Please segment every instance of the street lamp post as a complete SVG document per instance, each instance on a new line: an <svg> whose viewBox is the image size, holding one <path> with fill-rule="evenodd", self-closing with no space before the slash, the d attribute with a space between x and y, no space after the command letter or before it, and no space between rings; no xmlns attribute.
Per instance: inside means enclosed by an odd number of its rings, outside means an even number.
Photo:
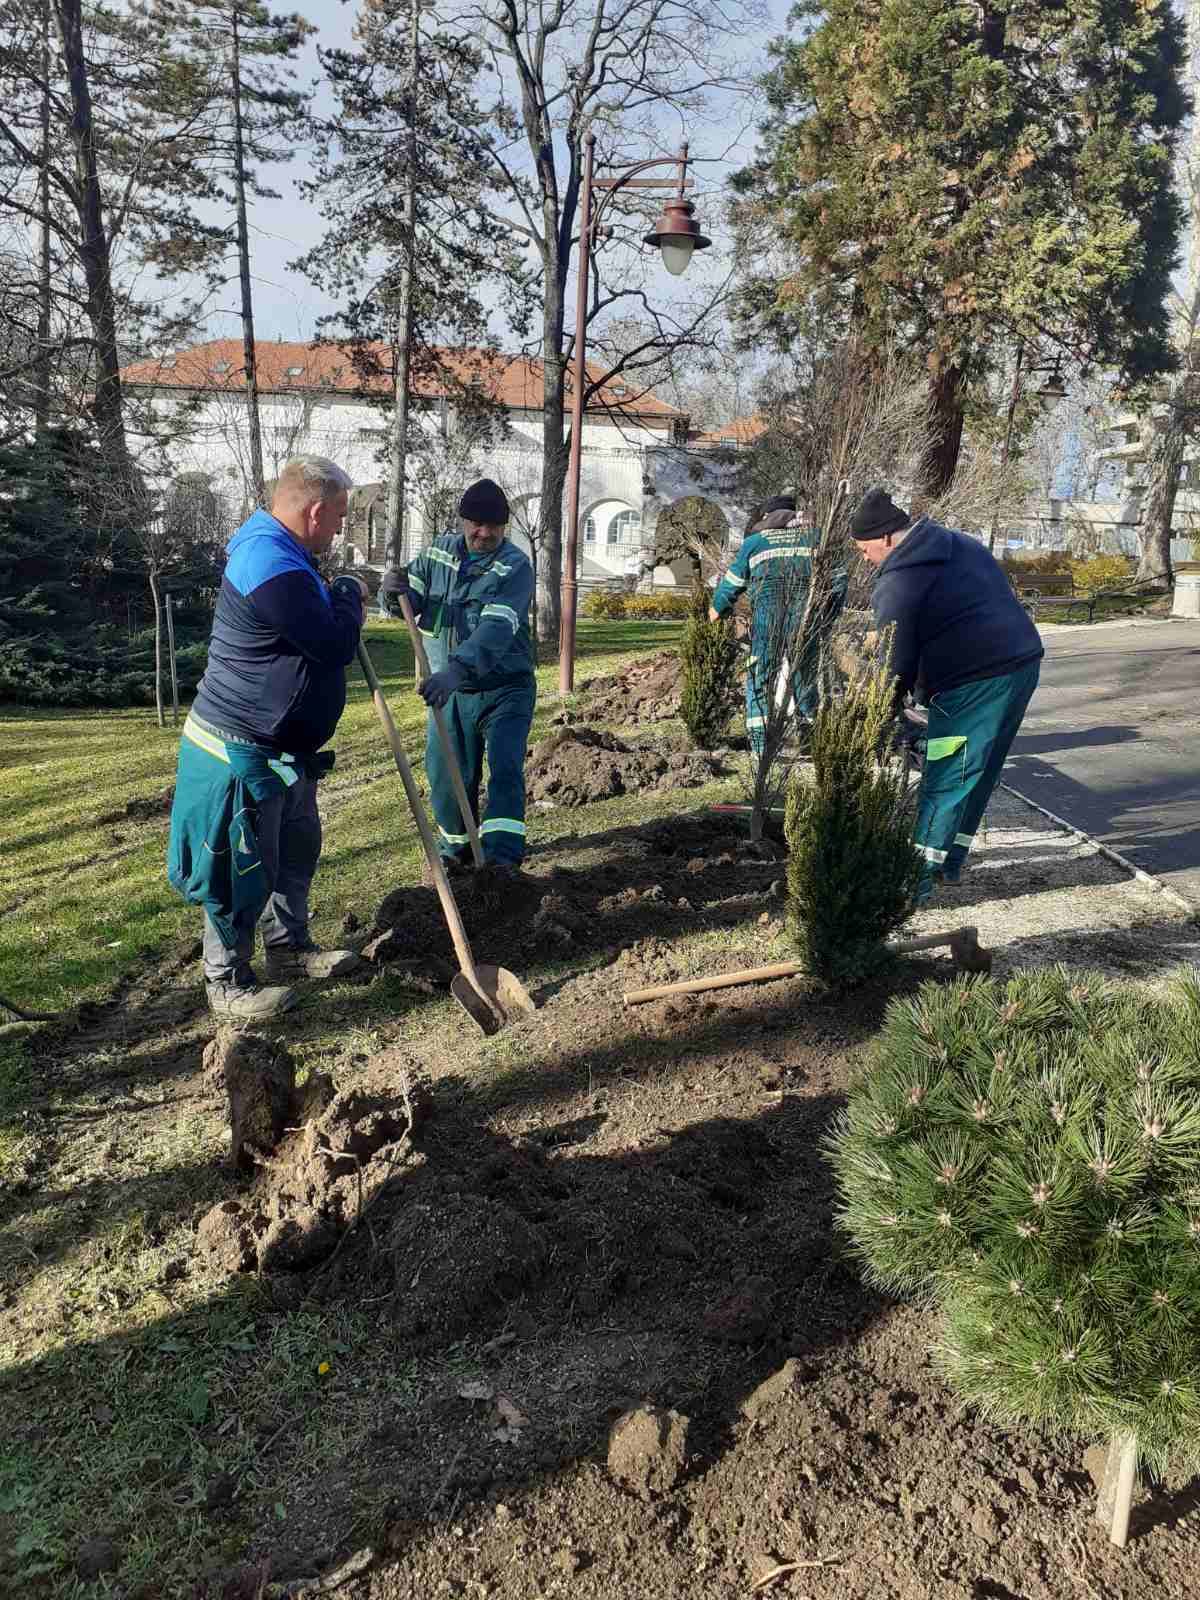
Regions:
<svg viewBox="0 0 1200 1600"><path fill-rule="evenodd" d="M643 241L660 249L665 267L674 276L685 271L694 253L709 247L711 241L703 236L694 217L694 207L684 194L693 182L687 177L688 145L683 143L676 158L655 158L636 163L618 174L598 177L594 173L595 134L587 135L582 188L576 323L572 368L571 440L568 473L567 537L562 569L559 690L565 696L573 690L576 627L579 501L584 397L586 380L585 349L591 252L601 217L612 195L624 188L658 189L675 187L676 195L665 201L662 216ZM651 168L673 164L677 169L677 179L649 179L639 176ZM600 200L594 204L595 192L602 191Z"/></svg>
<svg viewBox="0 0 1200 1600"><path fill-rule="evenodd" d="M1058 362L1050 366L1023 368L1025 344L1022 339L1017 345L1013 381L1007 413L1006 428L1000 463L1001 484L1009 462L1016 409L1021 395L1023 377L1045 373L1050 374L1037 396L1046 412L1050 412L1066 395ZM994 553L1000 514L999 490L998 490L988 542L989 553Z"/></svg>

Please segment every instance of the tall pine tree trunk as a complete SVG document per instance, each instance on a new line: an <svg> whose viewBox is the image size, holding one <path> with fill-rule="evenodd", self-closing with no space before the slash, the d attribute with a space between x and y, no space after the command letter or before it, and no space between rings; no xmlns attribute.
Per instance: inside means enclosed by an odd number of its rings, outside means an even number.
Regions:
<svg viewBox="0 0 1200 1600"><path fill-rule="evenodd" d="M88 68L85 54L81 0L55 0L72 112L70 134L75 156L77 193L76 200L80 229L78 253L85 279L87 312L95 345L95 372L92 402L100 449L114 484L137 492L124 426L122 389L109 240L104 226L103 203Z"/></svg>
<svg viewBox="0 0 1200 1600"><path fill-rule="evenodd" d="M256 503L265 508L267 500L263 463L247 215L244 135L240 65L239 15L236 4L231 14L232 36L232 100L234 123L234 172L236 203L236 227L238 252L246 398L252 489Z"/></svg>
<svg viewBox="0 0 1200 1600"><path fill-rule="evenodd" d="M930 401L932 416L932 436L923 465L921 489L928 498L933 499L941 495L953 480L960 453L964 422L963 374L959 366L952 362L939 368L930 379Z"/></svg>
<svg viewBox="0 0 1200 1600"><path fill-rule="evenodd" d="M410 0L410 23L405 146L405 176L402 227L402 253L396 307L396 330L393 353L394 372L393 411L388 467L386 566L397 567L403 563L407 444L413 318L412 311L412 284L416 241L415 210L417 175L416 103L420 54L420 0Z"/></svg>
<svg viewBox="0 0 1200 1600"><path fill-rule="evenodd" d="M51 237L49 183L51 108L49 87L51 74L50 35L50 0L43 0L42 11L41 68L43 83L41 102L41 139L39 185L39 250L35 433L40 438L48 432L50 417L51 361Z"/></svg>

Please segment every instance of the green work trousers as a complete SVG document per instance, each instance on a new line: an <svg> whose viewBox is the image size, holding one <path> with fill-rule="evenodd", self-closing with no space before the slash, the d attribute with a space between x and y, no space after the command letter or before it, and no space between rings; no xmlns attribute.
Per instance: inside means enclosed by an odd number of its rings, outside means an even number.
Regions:
<svg viewBox="0 0 1200 1600"><path fill-rule="evenodd" d="M478 821L483 853L487 862L518 865L524 857L526 840L524 763L536 697L535 681L530 678L479 693L456 692L447 703L443 713L474 815ZM469 860L469 842L431 714L428 720L425 760L442 857L465 862ZM479 802L485 754L488 770L486 801L481 816Z"/></svg>
<svg viewBox="0 0 1200 1600"><path fill-rule="evenodd" d="M937 876L956 882L1039 679L1040 660L1025 665L1010 674L968 682L934 696L929 705L928 736L914 838L926 864L917 899L927 898Z"/></svg>

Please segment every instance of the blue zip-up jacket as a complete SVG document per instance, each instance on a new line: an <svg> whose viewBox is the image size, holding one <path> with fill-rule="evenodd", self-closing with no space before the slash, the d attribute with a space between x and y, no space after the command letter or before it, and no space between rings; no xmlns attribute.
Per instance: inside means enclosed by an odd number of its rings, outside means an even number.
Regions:
<svg viewBox="0 0 1200 1600"><path fill-rule="evenodd" d="M440 671L451 661L465 669L469 676L463 692L476 693L515 684L533 677L533 660L528 618L535 577L528 557L506 538L491 555L472 560L462 535L441 535L408 565L410 597L421 632L428 638L427 651L432 671Z"/></svg>
<svg viewBox="0 0 1200 1600"><path fill-rule="evenodd" d="M964 683L1008 674L1044 655L1042 643L1036 627L1020 603L999 564L981 542L926 518L919 521L879 567L871 600L879 628L893 627L890 663L902 695L919 683L926 699Z"/></svg>
<svg viewBox="0 0 1200 1600"><path fill-rule="evenodd" d="M330 739L345 706L347 665L355 659L363 615L359 593L355 585L327 587L310 556L282 524L262 509L256 510L231 539L214 617L207 666L192 706L197 715L215 727L284 751L311 754Z"/></svg>

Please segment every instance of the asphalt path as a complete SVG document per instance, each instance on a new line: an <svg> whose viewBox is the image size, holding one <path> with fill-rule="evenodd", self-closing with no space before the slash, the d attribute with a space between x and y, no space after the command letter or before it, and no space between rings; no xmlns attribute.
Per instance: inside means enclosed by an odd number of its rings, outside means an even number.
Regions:
<svg viewBox="0 0 1200 1600"><path fill-rule="evenodd" d="M1200 622L1139 622L1132 624L1048 627L1044 632L1046 651L1040 683L1003 776L1006 783L1159 878L1200 907Z"/></svg>

